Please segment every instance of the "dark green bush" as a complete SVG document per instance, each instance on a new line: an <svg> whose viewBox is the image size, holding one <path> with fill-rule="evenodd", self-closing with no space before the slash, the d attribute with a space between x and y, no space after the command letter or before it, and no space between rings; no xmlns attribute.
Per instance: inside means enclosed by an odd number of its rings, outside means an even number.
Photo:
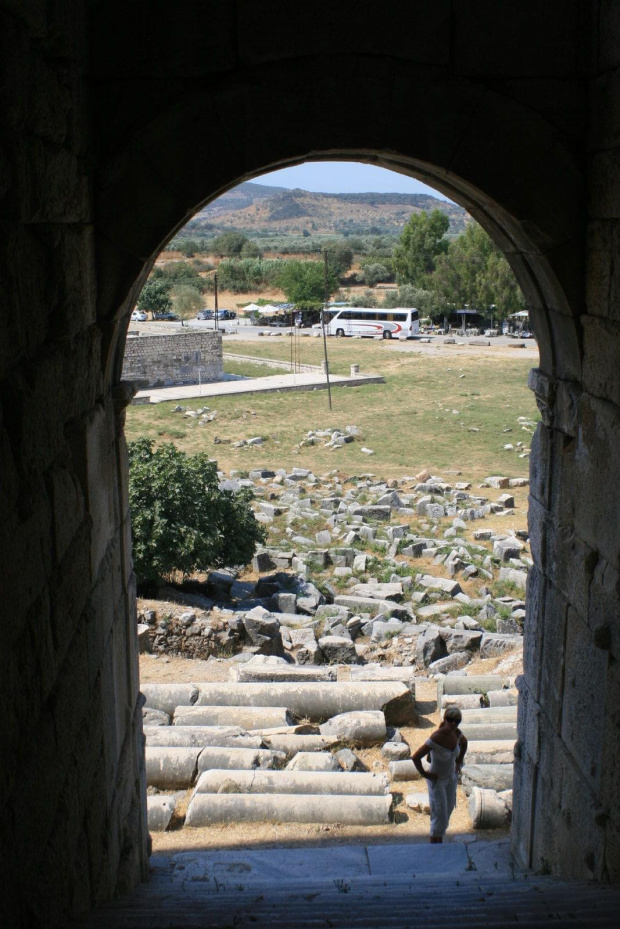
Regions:
<svg viewBox="0 0 620 929"><path fill-rule="evenodd" d="M236 493L220 490L215 463L204 453L188 455L169 443L156 448L151 440L142 438L128 444L129 468L129 500L132 523L134 568L139 585L150 585L171 579L177 574L187 577L194 571L224 566L245 565L252 559L257 544L265 540L264 529L256 520L250 506L252 492L244 488Z"/></svg>

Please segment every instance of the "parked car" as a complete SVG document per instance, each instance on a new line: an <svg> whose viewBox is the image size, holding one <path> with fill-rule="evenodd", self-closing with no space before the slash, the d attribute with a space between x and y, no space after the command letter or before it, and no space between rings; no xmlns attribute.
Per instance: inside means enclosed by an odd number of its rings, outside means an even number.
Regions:
<svg viewBox="0 0 620 929"><path fill-rule="evenodd" d="M171 312L164 312L158 313L152 312L153 321L179 321L179 316Z"/></svg>
<svg viewBox="0 0 620 929"><path fill-rule="evenodd" d="M217 311L217 320L230 320L236 318L236 313L232 311L223 309ZM215 318L215 311L211 310L200 310L197 315L196 318L200 320L211 320Z"/></svg>
<svg viewBox="0 0 620 929"><path fill-rule="evenodd" d="M144 322L149 318L145 312L137 310L134 310L131 315L131 321L138 322Z"/></svg>

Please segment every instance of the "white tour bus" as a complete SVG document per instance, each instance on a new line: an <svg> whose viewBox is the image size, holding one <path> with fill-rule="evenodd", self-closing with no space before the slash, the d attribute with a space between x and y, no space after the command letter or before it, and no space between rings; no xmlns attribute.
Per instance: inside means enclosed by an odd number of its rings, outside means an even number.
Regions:
<svg viewBox="0 0 620 929"><path fill-rule="evenodd" d="M385 339L398 338L412 338L419 335L419 315L417 309L411 308L377 309L371 308L346 307L333 314L326 328L326 334L341 337L348 336L371 337L380 336Z"/></svg>

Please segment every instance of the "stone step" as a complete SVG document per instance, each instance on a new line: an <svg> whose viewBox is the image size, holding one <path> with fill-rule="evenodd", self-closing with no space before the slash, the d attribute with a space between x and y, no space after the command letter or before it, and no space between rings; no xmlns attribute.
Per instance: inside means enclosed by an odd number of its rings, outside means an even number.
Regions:
<svg viewBox="0 0 620 929"><path fill-rule="evenodd" d="M157 854L151 858L152 880L133 894L101 908L85 920L73 924L73 929L209 929L249 925L317 929L324 926L345 929L416 926L502 929L516 924L531 927L555 925L616 927L620 895L619 887L565 881L515 870L510 858L509 839L492 842L474 841L466 845L458 841L432 846L426 843L361 846L329 846L242 850L188 851L173 855Z"/></svg>
<svg viewBox="0 0 620 929"><path fill-rule="evenodd" d="M618 887L563 881L546 876L515 880L505 875L496 876L477 873L414 872L404 876L400 874L357 875L337 870L321 877L272 878L250 879L244 871L231 875L231 880L200 881L188 874L185 883L174 882L167 874L155 876L149 885L142 885L132 896L122 898L100 908L84 920L72 923L72 929L227 929L231 926L288 927L292 929L315 929L326 925L337 929L369 929L379 927L402 929L406 926L422 926L426 929L506 929L521 925L532 928L569 925L574 929L616 927L620 896Z"/></svg>
<svg viewBox="0 0 620 929"><path fill-rule="evenodd" d="M380 876L409 877L413 871L418 875L441 872L447 874L468 875L472 862L467 846L461 842L450 842L436 847L424 842L416 844L406 844L305 847L179 852L168 858L156 856L157 874L173 883L189 883L205 887L210 886L212 890L238 888L238 873L244 873L245 883L278 884L295 881L328 879L333 876L344 877ZM477 858L491 850L494 863L512 875L507 839L493 843L481 841Z"/></svg>

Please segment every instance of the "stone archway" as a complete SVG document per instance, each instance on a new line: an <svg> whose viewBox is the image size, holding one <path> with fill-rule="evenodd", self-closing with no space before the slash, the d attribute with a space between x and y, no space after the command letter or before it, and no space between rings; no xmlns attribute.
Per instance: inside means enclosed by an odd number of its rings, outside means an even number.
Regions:
<svg viewBox="0 0 620 929"><path fill-rule="evenodd" d="M541 367L531 378L546 420L535 443L538 455L535 465L546 475L550 462L541 459L540 444L559 433L565 442L573 423L557 420L556 401L563 410L580 375L580 316L583 309L583 295L578 271L582 261L579 237L582 184L576 164L546 119L499 95L471 88L466 100L450 85L430 90L409 77L408 87L417 89L419 103L424 95L426 119L433 115L434 136L428 127L411 139L392 113L382 117L383 96L378 99L375 112L370 112L371 135L385 138L382 150L368 148L366 126L338 125L335 114L345 107L349 88L331 92L332 119L322 111L317 100L305 101L305 88L298 88L299 95L269 91L286 83L286 70L271 68L270 81L262 77L263 127L236 120L236 129L248 147L243 175L236 178L229 148L217 153L208 160L219 187L206 192L202 154L190 145L194 126L224 107L213 88L209 100L197 95L165 115L114 162L114 168L102 172L101 187L105 201L115 204L110 226L103 227L107 235L131 245L126 251L149 255L161 245L163 224L145 228L139 208L143 198L161 206L161 224L171 210L185 219L194 208L240 180L255 176L265 167L324 157L358 158L415 175L431 183L468 208L504 248L525 293L540 341ZM529 722L539 718L540 706L533 707L539 692L524 683L521 757L517 770L514 847L522 862L536 866L551 860L562 871L558 855L539 848L531 824L541 815L537 809L532 817L528 804L537 792L543 809L562 802L542 779L529 745ZM546 518L538 484L534 482L532 532L536 563L531 586L541 594L531 596L527 624L530 654L539 650L548 600L559 592L549 592L539 534ZM118 327L115 360L108 361L108 372L118 372L126 314L144 278L144 270L130 289ZM588 848L590 864L574 873L602 873L593 849L602 847L595 832ZM514 151L515 132L523 133L532 143L520 153ZM277 139L277 127L286 124L292 139ZM358 137L364 148L344 149L350 137ZM364 87L360 76L362 98L373 101L373 87ZM123 166L122 186L107 185ZM242 100L249 92L243 80L235 90ZM178 172L183 175L183 195L176 192ZM119 215L130 217L124 229L119 226ZM232 92L229 81L221 90L227 98ZM566 203L565 190L572 189L570 206ZM177 217L164 239L180 224ZM254 112L247 100L242 112ZM320 70L327 71L332 63L325 62ZM360 63L359 74L369 73ZM315 123L308 118L309 111L315 114ZM396 139L402 150L395 154ZM270 159L262 165L256 158ZM318 149L317 138L326 146Z"/></svg>
<svg viewBox="0 0 620 929"><path fill-rule="evenodd" d="M10 628L0 687L6 688L4 779L8 809L1 835L10 925L39 925L112 896L146 874L146 843L141 784L142 755L122 420L128 393L119 382L127 315L159 248L202 203L257 173L308 158L359 158L419 176L461 203L492 233L511 261L536 322L542 364L531 380L543 413L532 461L530 527L535 566L530 584L516 792L514 850L522 862L570 877L620 878L620 823L618 819L620 534L617 503L620 389L620 331L617 307L618 133L616 116L619 24L611 4L558 0L497 4L482 0L409 5L357 3L354 17L328 0L317 0L301 24L290 17L287 3L187 3L182 17L170 4L78 4L62 0L52 9L2 7L8 79L6 100L8 163L6 241L0 254L9 339L0 344L0 462L2 467L4 600ZM27 879L36 868L37 888Z"/></svg>

